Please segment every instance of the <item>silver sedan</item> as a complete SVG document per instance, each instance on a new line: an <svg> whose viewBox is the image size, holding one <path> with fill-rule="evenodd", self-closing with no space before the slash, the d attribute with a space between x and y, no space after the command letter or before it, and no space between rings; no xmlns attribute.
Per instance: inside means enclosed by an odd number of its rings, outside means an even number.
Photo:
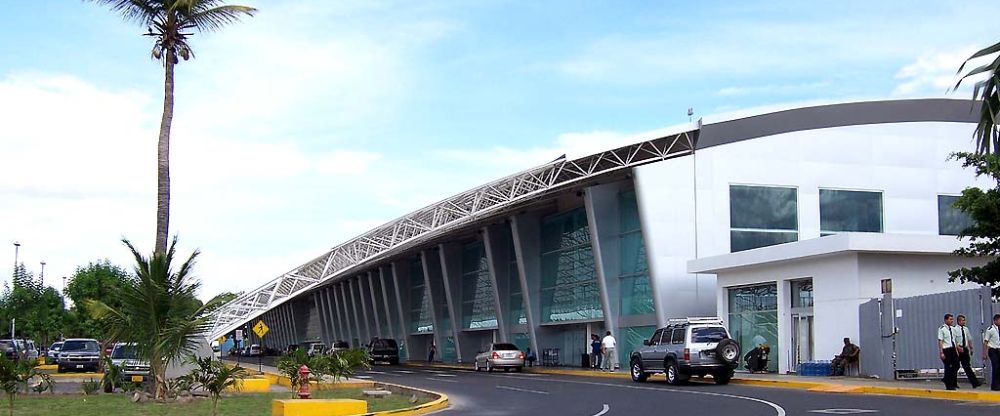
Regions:
<svg viewBox="0 0 1000 416"><path fill-rule="evenodd" d="M488 350L477 354L475 361L475 368L477 372L483 369L490 372L501 367L505 371L512 369L519 372L524 368L525 354L512 344L506 343L493 343Z"/></svg>

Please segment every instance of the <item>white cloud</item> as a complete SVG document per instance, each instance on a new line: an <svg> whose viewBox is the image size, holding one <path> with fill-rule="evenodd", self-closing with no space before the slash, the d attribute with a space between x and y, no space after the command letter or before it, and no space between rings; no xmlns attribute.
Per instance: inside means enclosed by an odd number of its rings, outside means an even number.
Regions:
<svg viewBox="0 0 1000 416"><path fill-rule="evenodd" d="M900 82L891 93L895 96L908 96L918 94L945 95L955 84L959 78L956 71L965 60L978 49L970 45L954 51L924 53L913 62L902 67L895 75L895 79ZM977 79L970 79L962 83L966 87L973 86ZM973 68L977 65L973 64L967 68Z"/></svg>
<svg viewBox="0 0 1000 416"><path fill-rule="evenodd" d="M815 82L792 84L778 84L756 85L726 87L719 90L717 94L721 96L742 96L760 94L775 96L816 92L832 85L832 81L820 81Z"/></svg>

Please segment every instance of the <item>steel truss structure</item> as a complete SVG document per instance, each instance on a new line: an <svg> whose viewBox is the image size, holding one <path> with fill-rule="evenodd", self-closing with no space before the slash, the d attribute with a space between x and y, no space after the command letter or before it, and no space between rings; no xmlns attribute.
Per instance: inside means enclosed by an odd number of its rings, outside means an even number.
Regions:
<svg viewBox="0 0 1000 416"><path fill-rule="evenodd" d="M260 315L320 285L349 275L376 262L401 253L407 249L426 242L471 223L501 214L505 210L572 186L577 183L608 173L693 153L697 139L697 129L682 132L621 147L572 160L562 157L550 163L517 173L450 197L389 222L333 248L326 253L229 302L215 312L214 323L207 339L215 339L228 333Z"/></svg>

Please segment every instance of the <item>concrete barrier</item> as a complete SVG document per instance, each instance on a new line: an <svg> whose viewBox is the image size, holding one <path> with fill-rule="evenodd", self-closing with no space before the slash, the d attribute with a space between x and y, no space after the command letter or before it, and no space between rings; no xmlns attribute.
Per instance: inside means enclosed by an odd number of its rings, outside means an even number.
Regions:
<svg viewBox="0 0 1000 416"><path fill-rule="evenodd" d="M272 400L272 416L341 416L362 415L368 413L367 402L363 400L345 399L310 399L306 400L298 399L291 399L287 400Z"/></svg>

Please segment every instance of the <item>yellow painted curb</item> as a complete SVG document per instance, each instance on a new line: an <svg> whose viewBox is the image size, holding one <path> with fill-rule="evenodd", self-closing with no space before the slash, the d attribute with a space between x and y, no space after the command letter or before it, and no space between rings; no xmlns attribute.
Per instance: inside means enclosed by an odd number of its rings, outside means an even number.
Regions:
<svg viewBox="0 0 1000 416"><path fill-rule="evenodd" d="M406 416L421 415L445 409L449 407L449 400L448 396L442 393L390 383L381 383L379 384L421 392L432 395L437 395L438 398L427 403L420 405L408 408L387 411L375 412L364 415L365 416L390 415L395 416Z"/></svg>
<svg viewBox="0 0 1000 416"><path fill-rule="evenodd" d="M367 413L368 409L368 404L366 400L344 399L311 399L307 400L297 399L282 400L276 399L272 401L272 416L353 416Z"/></svg>
<svg viewBox="0 0 1000 416"><path fill-rule="evenodd" d="M49 375L50 377L55 378L91 378L97 381L101 380L103 377L103 373L54 373Z"/></svg>
<svg viewBox="0 0 1000 416"><path fill-rule="evenodd" d="M266 378L247 378L245 379L236 381L233 386L228 387L224 390L227 392L252 393L261 393L270 391L271 382Z"/></svg>
<svg viewBox="0 0 1000 416"><path fill-rule="evenodd" d="M43 364L42 365L38 365L34 367L36 370L43 371L50 371L59 369L57 364L51 364L47 365Z"/></svg>

